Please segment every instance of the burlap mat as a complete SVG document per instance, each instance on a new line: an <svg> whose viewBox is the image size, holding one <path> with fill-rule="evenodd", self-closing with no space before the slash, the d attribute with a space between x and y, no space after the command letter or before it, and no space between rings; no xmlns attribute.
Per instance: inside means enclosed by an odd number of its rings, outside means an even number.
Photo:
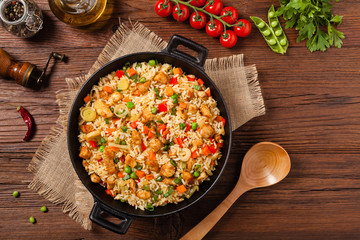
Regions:
<svg viewBox="0 0 360 240"><path fill-rule="evenodd" d="M135 23L130 30L126 25L122 24L110 40L87 75L78 77L73 79L66 79L68 85L68 89L62 90L57 93L57 102L60 108L60 115L55 128L51 129L50 133L42 142L28 168L35 176L28 187L36 191L50 201L56 204L62 204L64 213L69 214L74 220L78 222L86 229L90 230L92 226L89 215L93 205L93 198L78 178L71 163L67 149L66 128L69 111L76 93L87 78L104 64L111 60L121 56L139 51L139 45L141 51L160 51L168 44L140 23ZM260 87L257 78L257 73L255 65L249 66L244 66L243 61L243 55L235 55L230 57L206 60L205 71L220 89L228 105L234 130L252 118L266 113Z"/></svg>

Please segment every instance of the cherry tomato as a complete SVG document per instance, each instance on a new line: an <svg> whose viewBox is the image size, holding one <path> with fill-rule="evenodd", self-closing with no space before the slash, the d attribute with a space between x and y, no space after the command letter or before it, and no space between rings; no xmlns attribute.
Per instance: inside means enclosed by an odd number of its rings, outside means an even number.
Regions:
<svg viewBox="0 0 360 240"><path fill-rule="evenodd" d="M244 19L240 19L235 23L239 25L233 27L234 30L236 34L240 37L245 37L249 35L251 31L251 24L248 20Z"/></svg>
<svg viewBox="0 0 360 240"><path fill-rule="evenodd" d="M198 17L195 12L193 12L190 17L190 24L193 28L198 29L203 29L206 24L206 15L202 12L198 12Z"/></svg>
<svg viewBox="0 0 360 240"><path fill-rule="evenodd" d="M207 6L205 8L206 11L215 15L219 15L220 14L223 7L223 2L222 4L221 0L214 0L212 4L210 4ZM205 5L207 5L209 2L209 0L208 0Z"/></svg>
<svg viewBox="0 0 360 240"><path fill-rule="evenodd" d="M231 24L235 23L238 18L238 14L237 10L233 7L226 7L224 8L223 8L220 15L221 17L226 23Z"/></svg>
<svg viewBox="0 0 360 240"><path fill-rule="evenodd" d="M172 10L172 4L169 0L166 5L165 3L164 5L165 1L166 0L160 0L156 3L155 7L155 11L159 16L163 17L167 17L171 14Z"/></svg>
<svg viewBox="0 0 360 240"><path fill-rule="evenodd" d="M177 21L182 22L188 19L190 13L188 7L182 4L179 4L179 8L180 8L179 10L177 5L174 6L172 14L173 18Z"/></svg>
<svg viewBox="0 0 360 240"><path fill-rule="evenodd" d="M222 23L219 20L213 19L213 22L209 21L206 25L206 31L209 36L216 37L220 36L223 31L224 28Z"/></svg>
<svg viewBox="0 0 360 240"><path fill-rule="evenodd" d="M230 30L227 30L225 34L225 32L223 32L220 38L220 42L224 47L229 48L234 47L237 42L237 36L234 31Z"/></svg>
<svg viewBox="0 0 360 240"><path fill-rule="evenodd" d="M193 0L189 3L192 5L196 7L200 7L204 5L206 0Z"/></svg>

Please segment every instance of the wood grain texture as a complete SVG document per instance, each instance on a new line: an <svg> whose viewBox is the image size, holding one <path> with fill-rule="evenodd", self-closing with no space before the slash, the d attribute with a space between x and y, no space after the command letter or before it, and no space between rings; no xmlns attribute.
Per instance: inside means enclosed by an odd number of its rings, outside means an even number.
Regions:
<svg viewBox="0 0 360 240"><path fill-rule="evenodd" d="M240 39L235 48L229 50L221 47L217 40L206 36L205 32L192 29L189 24L178 23L169 18L160 18L152 11L156 0L110 0L105 19L90 28L72 28L59 21L51 12L46 0L36 0L44 14L44 29L31 40L15 38L0 27L0 46L18 60L27 61L43 67L51 50L69 55L69 64L59 63L53 67L48 87L36 91L24 88L7 79L0 78L1 89L0 100L23 106L33 114L37 124L37 132L33 139L25 144L22 140L27 128L14 108L0 104L0 211L2 218L0 226L0 239L178 239L198 223L230 193L238 178L242 159L246 151L254 144L261 141L273 141L279 143L289 152L292 162L290 175L278 185L248 192L241 197L207 235L206 239L358 239L360 232L360 180L359 176L360 140L360 80L360 18L358 12L360 2L355 0L341 1L334 4L334 13L344 16L340 29L346 36L342 49L331 48L324 53L310 53L303 43L296 43L297 31L290 29L286 31L290 44L287 55L283 56L271 52L256 28L248 38ZM112 34L112 26L118 23L118 17L127 22L129 17L142 23L168 42L175 32L208 47L210 58L245 53L245 65L256 64L268 114L248 122L235 132L232 153L224 173L215 187L200 202L178 214L153 219L137 218L125 236L120 236L95 225L93 231L86 231L62 212L61 206L54 206L26 187L33 177L26 169L35 151L58 117L58 109L55 96L57 91L66 87L65 78L79 75L87 72ZM257 16L265 18L270 4L278 5L278 1L256 0L233 1L223 0L226 5L231 5L237 8L241 17ZM16 199L11 195L14 190L21 191L21 197ZM30 216L35 216L38 222L33 225L27 221ZM48 206L49 212L45 214L39 211L42 205Z"/></svg>

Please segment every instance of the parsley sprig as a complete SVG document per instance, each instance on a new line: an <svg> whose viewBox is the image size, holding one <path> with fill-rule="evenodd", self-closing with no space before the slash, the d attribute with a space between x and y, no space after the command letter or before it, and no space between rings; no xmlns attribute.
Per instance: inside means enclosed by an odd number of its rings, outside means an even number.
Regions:
<svg viewBox="0 0 360 240"><path fill-rule="evenodd" d="M297 39L297 42L303 41L307 39L306 45L311 52L318 51L324 51L332 45L340 49L343 43L342 41L345 37L343 33L334 28L341 24L342 16L333 15L331 9L332 7L331 0L280 0L281 6L277 11L277 16L282 16L287 21L285 28L291 28L295 27L299 31L299 35ZM322 29L326 29L327 26L327 31L323 31Z"/></svg>

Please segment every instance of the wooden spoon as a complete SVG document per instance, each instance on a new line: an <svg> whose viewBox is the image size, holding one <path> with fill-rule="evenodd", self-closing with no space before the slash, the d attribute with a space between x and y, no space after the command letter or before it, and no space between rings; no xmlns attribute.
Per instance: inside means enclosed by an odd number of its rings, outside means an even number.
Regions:
<svg viewBox="0 0 360 240"><path fill-rule="evenodd" d="M285 149L277 144L269 142L262 142L253 146L246 154L243 160L240 177L236 185L233 190L225 200L203 220L180 239L185 240L189 239L194 240L202 239L213 227L221 218L238 198L247 191L255 188L266 187L278 183L288 175L291 165L289 156Z"/></svg>

